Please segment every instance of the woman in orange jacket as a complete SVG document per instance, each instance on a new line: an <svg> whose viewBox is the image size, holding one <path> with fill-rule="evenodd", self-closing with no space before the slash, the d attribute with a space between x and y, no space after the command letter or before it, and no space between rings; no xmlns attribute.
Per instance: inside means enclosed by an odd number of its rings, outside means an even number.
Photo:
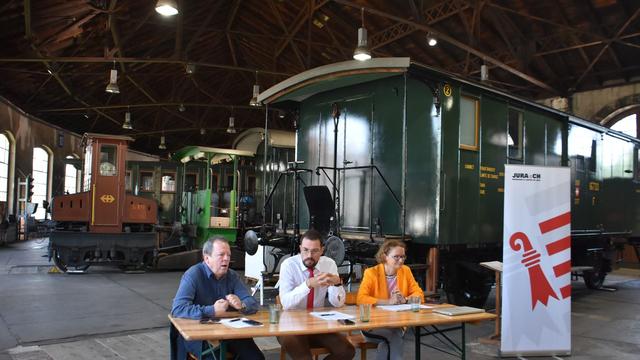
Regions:
<svg viewBox="0 0 640 360"><path fill-rule="evenodd" d="M357 295L357 304L387 305L402 304L406 303L408 298L414 296L420 297L422 303L424 299L424 293L415 280L408 266L404 265L406 246L403 242L396 240L389 240L382 244L376 255L377 265L366 270ZM386 328L362 332L368 341L379 342L376 360L393 359L402 359L403 338L403 330L399 328Z"/></svg>

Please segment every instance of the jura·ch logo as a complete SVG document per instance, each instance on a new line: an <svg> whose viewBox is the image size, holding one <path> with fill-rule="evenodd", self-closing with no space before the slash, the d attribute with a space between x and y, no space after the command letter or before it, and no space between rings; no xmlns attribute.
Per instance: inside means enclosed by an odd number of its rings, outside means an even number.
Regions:
<svg viewBox="0 0 640 360"><path fill-rule="evenodd" d="M514 173L512 177L513 180L523 180L536 181L540 181L541 177L541 174L537 173L527 174L529 173Z"/></svg>

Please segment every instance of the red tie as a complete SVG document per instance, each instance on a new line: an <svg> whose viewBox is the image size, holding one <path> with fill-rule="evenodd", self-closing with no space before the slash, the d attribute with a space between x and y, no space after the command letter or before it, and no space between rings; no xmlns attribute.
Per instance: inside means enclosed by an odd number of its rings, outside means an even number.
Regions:
<svg viewBox="0 0 640 360"><path fill-rule="evenodd" d="M307 309L312 309L314 306L314 288L311 288L307 299ZM309 273L309 278L313 278L314 276L313 269L308 269Z"/></svg>

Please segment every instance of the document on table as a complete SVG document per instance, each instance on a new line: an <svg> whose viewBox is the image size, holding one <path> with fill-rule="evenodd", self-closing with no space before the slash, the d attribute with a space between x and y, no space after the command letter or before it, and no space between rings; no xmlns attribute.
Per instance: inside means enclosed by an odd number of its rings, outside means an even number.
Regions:
<svg viewBox="0 0 640 360"><path fill-rule="evenodd" d="M227 319L221 319L220 322L221 323L226 326L234 328L243 328L252 327L263 326L263 324L257 324L249 322L247 322L252 320L250 320L246 318L231 318Z"/></svg>
<svg viewBox="0 0 640 360"><path fill-rule="evenodd" d="M354 316L336 311L325 311L321 312L310 312L311 315L319 318L325 320L332 320L351 319L355 318Z"/></svg>
<svg viewBox="0 0 640 360"><path fill-rule="evenodd" d="M377 308L379 308L383 310L392 311L410 311L411 309L411 304L398 304L396 305L377 305ZM425 305L420 305L421 310L422 309L429 309L433 308L433 306Z"/></svg>

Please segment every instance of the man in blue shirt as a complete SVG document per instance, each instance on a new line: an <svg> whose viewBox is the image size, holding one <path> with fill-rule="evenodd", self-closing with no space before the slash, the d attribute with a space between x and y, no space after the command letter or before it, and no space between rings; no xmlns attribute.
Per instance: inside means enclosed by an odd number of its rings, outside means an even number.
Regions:
<svg viewBox="0 0 640 360"><path fill-rule="evenodd" d="M252 314L258 311L259 306L257 302L251 295L235 271L229 269L231 253L228 241L222 237L216 236L207 240L203 247L203 262L197 264L188 269L183 276L173 302L171 314L175 317L182 318L197 319L217 317L231 317L239 315L237 311L243 314ZM239 359L264 359L264 356L252 339L238 339L236 340L225 340L227 348ZM204 344L200 341L185 341L180 336L176 350L179 356L181 348L199 358Z"/></svg>

